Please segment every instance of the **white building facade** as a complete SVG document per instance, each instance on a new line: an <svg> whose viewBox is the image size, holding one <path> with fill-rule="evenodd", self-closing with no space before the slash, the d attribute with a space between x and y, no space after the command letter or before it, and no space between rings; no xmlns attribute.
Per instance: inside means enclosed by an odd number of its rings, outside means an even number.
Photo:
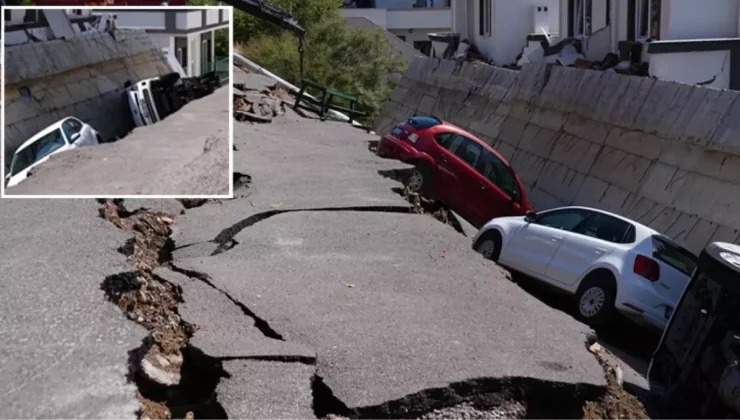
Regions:
<svg viewBox="0 0 740 420"><path fill-rule="evenodd" d="M466 39L480 50L482 55L492 60L495 65L504 66L516 63L516 58L527 44L527 37L532 34L542 34L543 30L553 37L557 37L560 31L560 20L559 16L560 0L453 0L452 6L453 32L459 33L461 41Z"/></svg>
<svg viewBox="0 0 740 420"><path fill-rule="evenodd" d="M431 53L432 44L428 34L448 32L452 31L452 16L451 3L457 0L344 0L343 17L354 18L362 17L366 18L378 26L384 28L408 44L428 55Z"/></svg>
<svg viewBox="0 0 740 420"><path fill-rule="evenodd" d="M228 32L231 19L231 10L227 7L222 7L204 10L186 10L172 7L167 10L132 10L107 8L95 10L95 14L105 17L115 15L116 28L146 30L155 44L161 48L172 51L185 72L188 76L195 77L214 70L215 62L218 58L215 54L215 40L217 31L222 31L228 39Z"/></svg>

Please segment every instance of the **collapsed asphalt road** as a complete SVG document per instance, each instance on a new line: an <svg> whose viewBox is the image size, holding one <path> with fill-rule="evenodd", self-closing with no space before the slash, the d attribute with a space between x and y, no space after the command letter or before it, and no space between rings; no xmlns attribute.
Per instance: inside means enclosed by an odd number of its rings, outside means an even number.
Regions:
<svg viewBox="0 0 740 420"><path fill-rule="evenodd" d="M367 153L367 141L374 137L341 123L325 123L304 119L288 110L269 124L239 123L236 129L235 169L243 181L233 200L191 202L136 200L102 204L92 201L2 201L3 235L0 241L0 263L4 272L0 337L0 415L12 417L83 417L308 418L335 415L366 418L414 417L441 418L449 415L571 418L596 414L614 385L587 346L590 330L565 314L543 304L509 281L506 272L472 252L468 237L426 215L415 214L407 201L394 191L400 184L378 174L400 166ZM628 405L620 414L635 418L628 401L612 398L613 406Z"/></svg>
<svg viewBox="0 0 740 420"><path fill-rule="evenodd" d="M185 195L229 195L229 88L225 86L218 89L212 94L187 104L176 113L156 124L137 128L121 141L76 149L52 156L48 161L34 169L31 176L16 186L5 190L7 195Z"/></svg>

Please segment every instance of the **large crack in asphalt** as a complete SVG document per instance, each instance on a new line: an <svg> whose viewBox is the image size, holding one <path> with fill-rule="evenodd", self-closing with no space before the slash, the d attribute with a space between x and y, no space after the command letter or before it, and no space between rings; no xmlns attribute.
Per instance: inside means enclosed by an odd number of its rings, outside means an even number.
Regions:
<svg viewBox="0 0 740 420"><path fill-rule="evenodd" d="M171 259L173 245L170 226L174 221L174 215L143 209L128 211L123 205L123 200L99 200L103 205L99 214L120 229L133 234L118 250L128 256L135 270L108 276L101 282L101 288L109 301L119 307L128 318L146 328L149 333L140 346L129 352L129 380L136 384L141 408L138 414L141 418L158 419L181 418L226 418L226 413L218 402L215 390L222 377L228 377L219 360L207 356L189 344L189 340L198 328L181 318L177 306L184 301L181 287L153 274L153 270L159 265Z"/></svg>
<svg viewBox="0 0 740 420"><path fill-rule="evenodd" d="M350 408L335 395L318 371L313 376L311 383L314 413L317 418L388 419L393 418L421 418L425 419L464 418L649 418L642 403L638 398L622 389L615 370L599 351L594 351L592 336L586 343L601 365L607 379L607 387L590 384L570 384L523 377L485 378L475 378L451 384L447 387L427 389L399 399L368 407ZM260 317L224 290L218 287L208 274L178 266L171 261L170 269L203 282L223 294L253 320L255 325L265 336L284 341L284 337L272 327L266 319ZM223 230L214 242L221 244L232 244L234 236L248 227L277 214L302 211L327 211L327 209L300 209L296 210L274 210L253 215ZM317 366L317 358L306 358L298 356L255 356L241 359L302 363ZM333 209L337 211L358 211L353 207ZM373 207L364 207L364 211L379 211ZM390 211L406 212L406 208L402 207ZM381 211L388 211L386 206Z"/></svg>
<svg viewBox="0 0 740 420"><path fill-rule="evenodd" d="M365 419L376 418L432 419L459 418L583 418L583 408L587 401L600 399L605 390L597 385L563 383L524 377L508 377L500 378L482 377L452 383L445 387L431 388L374 406L357 408L353 417Z"/></svg>
<svg viewBox="0 0 740 420"><path fill-rule="evenodd" d="M243 230L271 217L281 214L304 212L374 212L397 213L413 213L413 208L408 206L349 206L347 207L330 207L269 210L251 215L222 230L211 242L217 244L217 248L212 252L211 256L218 255L231 249L239 243L233 238Z"/></svg>
<svg viewBox="0 0 740 420"><path fill-rule="evenodd" d="M233 297L227 292L215 285L207 274L177 266L174 262L169 262L168 267L172 270L188 277L202 282L221 293L233 303L240 308L245 315L253 319L255 327L264 335L269 338L284 341L283 336L274 330L267 321L259 317L245 305Z"/></svg>
<svg viewBox="0 0 740 420"><path fill-rule="evenodd" d="M452 383L444 387L430 388L397 399L372 406L349 408L333 395L331 390L317 374L313 383L315 412L318 418L378 419L445 419L454 418L477 419L522 419L545 418L568 419L620 419L624 418L639 419L650 418L642 400L622 389L617 373L604 356L602 348L594 348L592 336L585 342L604 370L607 381L607 387L585 383L566 383L527 377L480 377Z"/></svg>

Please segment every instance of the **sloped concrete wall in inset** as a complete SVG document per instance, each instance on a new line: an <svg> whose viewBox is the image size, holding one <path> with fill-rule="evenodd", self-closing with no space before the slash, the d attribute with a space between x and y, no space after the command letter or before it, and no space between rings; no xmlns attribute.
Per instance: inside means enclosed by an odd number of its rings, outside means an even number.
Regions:
<svg viewBox="0 0 740 420"><path fill-rule="evenodd" d="M476 63L458 65L454 62L423 58L412 62L374 126L376 132L385 132L398 122L414 114L432 114L465 128L493 146L508 159L526 184L530 200L537 209L568 205L585 205L618 213L650 226L674 238L696 253L712 240L740 243L740 92L719 90L612 73L538 64L527 65L520 72Z"/></svg>
<svg viewBox="0 0 740 420"><path fill-rule="evenodd" d="M98 130L104 139L127 134L134 126L124 95L124 83L129 80L133 82L165 74L173 71L164 58L160 49L156 48L144 31L120 31L115 38L106 33L78 39L33 43L6 48L5 93L4 103L5 121L5 162L7 168L16 149L26 140L55 121L68 116L78 117ZM25 61L45 54L48 68L35 63L28 68L21 66Z"/></svg>

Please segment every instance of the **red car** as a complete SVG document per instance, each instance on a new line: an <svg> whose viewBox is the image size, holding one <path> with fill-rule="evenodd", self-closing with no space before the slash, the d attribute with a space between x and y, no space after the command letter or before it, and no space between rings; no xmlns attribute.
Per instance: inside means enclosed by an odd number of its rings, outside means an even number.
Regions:
<svg viewBox="0 0 740 420"><path fill-rule="evenodd" d="M492 148L476 137L462 129L433 116L414 116L394 127L391 132L382 136L377 149L378 156L399 160L416 166L406 186L412 191L421 193L445 203L479 228L495 217L523 215L533 209L528 202L522 181L507 161Z"/></svg>

